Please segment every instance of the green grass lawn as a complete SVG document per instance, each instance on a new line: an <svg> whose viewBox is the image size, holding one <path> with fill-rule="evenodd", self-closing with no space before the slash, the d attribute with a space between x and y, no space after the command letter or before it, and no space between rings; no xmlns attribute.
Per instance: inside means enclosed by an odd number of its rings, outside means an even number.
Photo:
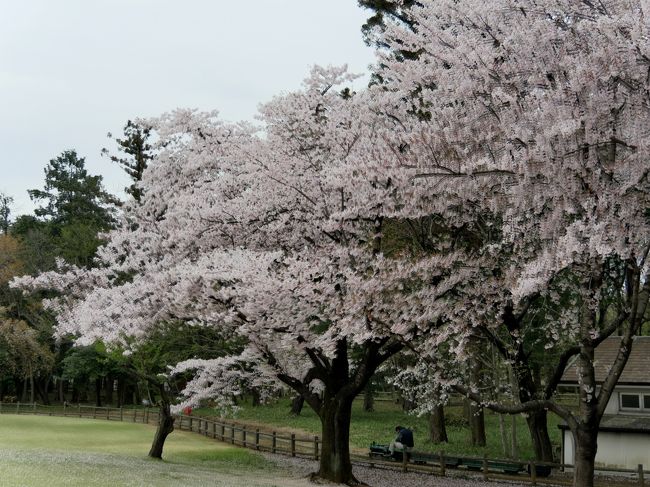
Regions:
<svg viewBox="0 0 650 487"><path fill-rule="evenodd" d="M362 401L356 400L353 407L350 444L355 451L366 453L371 442L388 443L394 438L394 428L397 424L409 427L415 432L415 450L437 452L442 448L446 453L470 456L482 456L486 454L491 458L504 458L499 431L498 416L486 411L486 426L487 448L470 447L470 432L468 427L462 425L462 408L446 408L448 444L434 444L428 441L428 422L426 417L419 418L403 412L400 406L389 401L375 401L375 412L363 412ZM283 399L274 403L256 407L240 403L241 410L237 414L236 419L246 422L262 423L277 428L286 428L308 432L312 434L320 434L320 420L306 404L300 416L294 417L289 414L290 407L288 399ZM517 415L517 432L520 459L534 459L530 438L524 418ZM549 431L553 445L560 445L560 435L558 427L559 419L549 413ZM214 411L207 408L196 410L193 414L206 416L215 415ZM506 417L506 426L510 425L510 417Z"/></svg>
<svg viewBox="0 0 650 487"><path fill-rule="evenodd" d="M176 432L169 436L165 447L164 462L146 457L154 431L152 426L108 421L54 417L2 415L0 419L0 484L4 487L96 487L150 486L163 487L200 486L244 486L248 487L301 486L309 485L305 479L294 479L258 455L244 449L227 446L192 433Z"/></svg>

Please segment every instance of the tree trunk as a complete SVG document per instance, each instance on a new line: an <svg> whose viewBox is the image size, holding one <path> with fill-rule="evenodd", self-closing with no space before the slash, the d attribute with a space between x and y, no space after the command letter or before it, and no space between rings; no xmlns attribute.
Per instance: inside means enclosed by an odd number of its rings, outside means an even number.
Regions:
<svg viewBox="0 0 650 487"><path fill-rule="evenodd" d="M358 481L353 477L349 451L349 435L353 397L339 398L338 397L324 398L319 416L321 420L322 430L322 446L318 476L336 483L354 485Z"/></svg>
<svg viewBox="0 0 650 487"><path fill-rule="evenodd" d="M256 389L252 389L251 392L251 403L252 407L257 407L261 405L261 397L259 391Z"/></svg>
<svg viewBox="0 0 650 487"><path fill-rule="evenodd" d="M517 459L519 455L517 436L517 425L516 416L512 414L511 419L511 454L513 459Z"/></svg>
<svg viewBox="0 0 650 487"><path fill-rule="evenodd" d="M364 395L363 410L366 412L374 412L374 391L372 386L372 382L369 381L364 391Z"/></svg>
<svg viewBox="0 0 650 487"><path fill-rule="evenodd" d="M540 410L538 411L530 412L526 419L534 449L536 459L545 462L554 462L553 449L548 432L547 421L547 410Z"/></svg>
<svg viewBox="0 0 650 487"><path fill-rule="evenodd" d="M104 402L107 404L112 404L113 402L113 395L114 381L112 377L107 377L103 380L105 381L104 386Z"/></svg>
<svg viewBox="0 0 650 487"><path fill-rule="evenodd" d="M430 440L434 443L439 443L448 442L448 438L445 424L444 407L441 405L436 405L429 416L429 422Z"/></svg>
<svg viewBox="0 0 650 487"><path fill-rule="evenodd" d="M30 369L30 403L34 404L35 400L35 385L33 373L32 374Z"/></svg>
<svg viewBox="0 0 650 487"><path fill-rule="evenodd" d="M117 391L117 406L118 408L123 406L124 404L125 390L125 382L124 378L119 378L118 376Z"/></svg>
<svg viewBox="0 0 650 487"><path fill-rule="evenodd" d="M299 394L292 399L291 404L290 414L294 416L299 416L301 413L302 409L304 405L304 399L303 395Z"/></svg>
<svg viewBox="0 0 650 487"><path fill-rule="evenodd" d="M163 448L166 439L169 434L173 432L174 428L174 422L175 418L171 415L169 402L166 400L161 398L159 413L160 416L158 425L151 448L148 454L149 457L162 459Z"/></svg>
<svg viewBox="0 0 650 487"><path fill-rule="evenodd" d="M404 398L403 397L402 404L402 410L405 412L409 412L415 409L416 406L415 402L410 399Z"/></svg>
<svg viewBox="0 0 650 487"><path fill-rule="evenodd" d="M576 432L573 432L575 448L574 468L574 486L579 487L594 487L594 474L595 458L597 450L597 441L598 427L589 427L583 424L579 424Z"/></svg>
<svg viewBox="0 0 650 487"><path fill-rule="evenodd" d="M502 447L502 452L505 457L510 457L508 446L509 446L506 428L505 423L505 414L498 414L499 428L500 436Z"/></svg>
<svg viewBox="0 0 650 487"><path fill-rule="evenodd" d="M102 382L101 378L96 378L95 381L96 402L96 404L97 408L102 406L101 396L102 388Z"/></svg>
<svg viewBox="0 0 650 487"><path fill-rule="evenodd" d="M472 446L486 446L486 437L484 415L484 409L472 402L470 405L470 415L471 443Z"/></svg>
<svg viewBox="0 0 650 487"><path fill-rule="evenodd" d="M50 377L41 378L37 379L35 383L36 385L36 389L41 400L44 405L50 405L49 395L49 391Z"/></svg>

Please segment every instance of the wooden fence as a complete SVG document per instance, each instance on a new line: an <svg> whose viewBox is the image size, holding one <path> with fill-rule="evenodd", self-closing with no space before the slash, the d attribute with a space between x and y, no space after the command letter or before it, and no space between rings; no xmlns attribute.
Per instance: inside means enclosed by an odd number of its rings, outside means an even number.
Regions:
<svg viewBox="0 0 650 487"><path fill-rule="evenodd" d="M318 436L302 436L263 430L232 421L188 415L176 415L175 429L192 432L220 441L255 450L310 458L318 460L320 455L321 441ZM529 482L533 485L572 485L571 476L553 475L552 479L538 476L539 468L550 467L556 472L563 472L574 467L568 464L528 462L528 475L503 474L503 466L522 465L519 461L473 457L446 456L443 450L435 454L427 454L429 458L425 464L409 463L404 459L401 464L391 461L356 455L352 455L353 463L373 468L400 469L404 472L411 471L446 476L450 467L447 460L451 458L460 460L467 470L474 471L485 480L506 480L520 482ZM113 408L77 405L47 406L29 403L0 403L0 414L26 414L86 418L138 423L156 425L159 420L159 414L156 408ZM611 487L632 485L645 487L645 477L650 474L641 464L636 469L598 468L599 473L620 475L620 478L608 477L602 480L597 479L596 485ZM473 468L466 467L473 464Z"/></svg>

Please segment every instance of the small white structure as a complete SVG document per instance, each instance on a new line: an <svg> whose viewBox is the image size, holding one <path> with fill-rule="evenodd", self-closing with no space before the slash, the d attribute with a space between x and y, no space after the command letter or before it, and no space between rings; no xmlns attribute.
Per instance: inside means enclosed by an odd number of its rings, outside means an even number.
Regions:
<svg viewBox="0 0 650 487"><path fill-rule="evenodd" d="M640 463L647 469L650 465L650 337L635 337L631 355L607 406L599 429L597 454L595 460L596 466L635 469ZM595 373L597 383L602 383L617 354L620 344L620 337L610 337L599 345L595 352ZM562 436L562 464L574 464L574 442L572 434L567 425L560 425ZM561 381L562 385L577 385L576 367L573 365L568 367Z"/></svg>

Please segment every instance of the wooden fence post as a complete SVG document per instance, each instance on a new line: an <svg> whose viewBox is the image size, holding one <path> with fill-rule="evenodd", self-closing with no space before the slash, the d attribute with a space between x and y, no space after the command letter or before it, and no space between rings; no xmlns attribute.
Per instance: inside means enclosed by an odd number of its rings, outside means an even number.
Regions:
<svg viewBox="0 0 650 487"><path fill-rule="evenodd" d="M320 437L316 436L314 438L314 459L317 460L319 459L319 438Z"/></svg>
<svg viewBox="0 0 650 487"><path fill-rule="evenodd" d="M446 463L445 459L444 450L441 450L439 454L440 462L440 473L443 478L446 474Z"/></svg>
<svg viewBox="0 0 650 487"><path fill-rule="evenodd" d="M408 457L406 449L406 447L403 447L402 452L402 472L406 473L408 469L407 466L408 461Z"/></svg>
<svg viewBox="0 0 650 487"><path fill-rule="evenodd" d="M66 408L67 402L64 401L63 406L63 415L65 418L66 414Z"/></svg>
<svg viewBox="0 0 650 487"><path fill-rule="evenodd" d="M294 457L296 456L296 435L292 433L291 436L291 456Z"/></svg>
<svg viewBox="0 0 650 487"><path fill-rule="evenodd" d="M119 409L120 411L120 422L123 422L123 408L121 405Z"/></svg>
<svg viewBox="0 0 650 487"><path fill-rule="evenodd" d="M247 448L246 433L246 427L245 424L242 428L242 443L243 447Z"/></svg>
<svg viewBox="0 0 650 487"><path fill-rule="evenodd" d="M96 407L93 407L93 419L96 419L96 415L97 409Z"/></svg>
<svg viewBox="0 0 650 487"><path fill-rule="evenodd" d="M272 453L276 453L277 439L277 435L275 431L273 431L272 434L272 447L271 449Z"/></svg>
<svg viewBox="0 0 650 487"><path fill-rule="evenodd" d="M482 467L483 473L483 478L484 480L488 480L488 471L489 473L488 464L487 455L485 452L483 459L483 463Z"/></svg>
<svg viewBox="0 0 650 487"><path fill-rule="evenodd" d="M642 464L638 464L638 471L639 485L640 487L644 487L644 473L643 466Z"/></svg>
<svg viewBox="0 0 650 487"><path fill-rule="evenodd" d="M533 485L537 485L537 479L536 466L534 461L530 461L532 462L529 462L530 476L532 486Z"/></svg>
<svg viewBox="0 0 650 487"><path fill-rule="evenodd" d="M255 432L255 448L256 450L260 450L260 431L258 427Z"/></svg>
<svg viewBox="0 0 650 487"><path fill-rule="evenodd" d="M231 444L235 444L235 429L234 425L232 425L230 426L231 430Z"/></svg>
<svg viewBox="0 0 650 487"><path fill-rule="evenodd" d="M215 439L216 439L217 435L216 430L217 425L216 422L213 422L212 425L212 438Z"/></svg>
<svg viewBox="0 0 650 487"><path fill-rule="evenodd" d="M143 423L148 424L149 420L149 412L148 408L145 408Z"/></svg>
<svg viewBox="0 0 650 487"><path fill-rule="evenodd" d="M110 420L110 409L108 406L106 409L106 420Z"/></svg>
<svg viewBox="0 0 650 487"><path fill-rule="evenodd" d="M78 406L78 414L81 419L82 416L81 410L81 406L79 403Z"/></svg>
<svg viewBox="0 0 650 487"><path fill-rule="evenodd" d="M133 421L135 424L137 417L137 409L134 408L133 411Z"/></svg>
<svg viewBox="0 0 650 487"><path fill-rule="evenodd" d="M220 428L221 432L220 437L221 437L221 441L224 441L225 439L225 424L223 423L222 422Z"/></svg>

